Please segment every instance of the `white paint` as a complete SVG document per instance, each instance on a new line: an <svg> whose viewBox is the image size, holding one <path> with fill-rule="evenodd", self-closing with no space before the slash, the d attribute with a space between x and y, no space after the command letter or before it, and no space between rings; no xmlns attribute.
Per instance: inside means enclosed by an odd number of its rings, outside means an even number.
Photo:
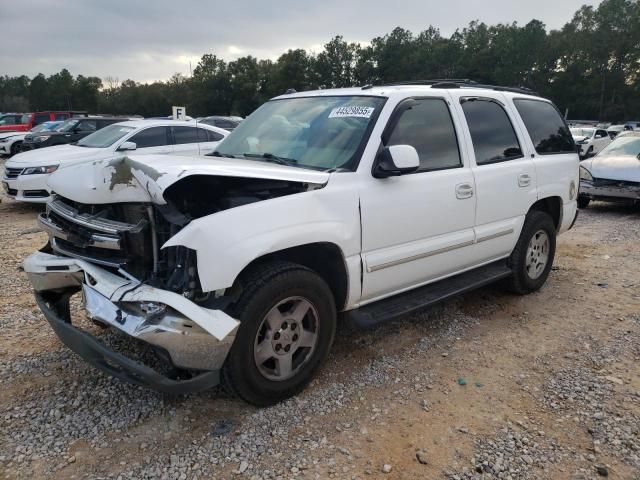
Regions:
<svg viewBox="0 0 640 480"><path fill-rule="evenodd" d="M104 148L89 148L72 145L62 145L38 149L18 154L8 160L5 165L12 168L21 168L51 165L60 165L56 173L44 175L21 175L14 179L3 178L10 188L17 190L19 194L14 198L20 201L42 203L46 203L50 197L31 199L23 195L24 190L41 190L56 191L60 189L83 190L83 185L79 185L76 172L82 172L78 168L88 163L90 171L95 164L121 160L130 155L174 154L203 155L212 152L220 142L204 142L189 144L156 146L143 148L139 147L134 151L119 151L120 146L127 142L135 141L135 136L142 131L151 128L161 126L166 127L177 126L196 127L194 122L165 120L134 120L120 123L119 125L134 128L131 132L121 138L112 145ZM198 124L197 128L213 131L225 137L230 133L223 129L204 124ZM129 192L124 201L143 201L137 193ZM92 177L97 180L94 173L79 173L83 178ZM68 168L74 169L72 174Z"/></svg>

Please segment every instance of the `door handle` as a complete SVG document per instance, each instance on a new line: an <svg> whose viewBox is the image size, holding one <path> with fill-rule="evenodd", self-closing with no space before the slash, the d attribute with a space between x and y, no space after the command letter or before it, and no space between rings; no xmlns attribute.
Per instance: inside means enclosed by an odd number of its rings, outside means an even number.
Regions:
<svg viewBox="0 0 640 480"><path fill-rule="evenodd" d="M457 199L467 199L472 197L474 192L473 186L471 184L467 183L457 184L455 190Z"/></svg>
<svg viewBox="0 0 640 480"><path fill-rule="evenodd" d="M526 187L530 185L531 183L531 177L530 175L525 173L526 174L520 174L518 177L518 183L519 187Z"/></svg>

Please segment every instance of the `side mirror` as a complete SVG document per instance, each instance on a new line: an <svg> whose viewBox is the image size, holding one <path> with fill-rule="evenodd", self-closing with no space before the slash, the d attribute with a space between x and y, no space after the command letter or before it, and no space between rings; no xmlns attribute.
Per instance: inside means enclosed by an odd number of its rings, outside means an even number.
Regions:
<svg viewBox="0 0 640 480"><path fill-rule="evenodd" d="M128 142L124 142L118 147L117 151L131 151L136 150L137 146L136 143L127 141Z"/></svg>
<svg viewBox="0 0 640 480"><path fill-rule="evenodd" d="M413 146L407 145L393 145L395 146L384 147L382 151L377 156L372 173L375 178L386 178L392 176L398 176L416 171L420 165L420 160L417 151Z"/></svg>

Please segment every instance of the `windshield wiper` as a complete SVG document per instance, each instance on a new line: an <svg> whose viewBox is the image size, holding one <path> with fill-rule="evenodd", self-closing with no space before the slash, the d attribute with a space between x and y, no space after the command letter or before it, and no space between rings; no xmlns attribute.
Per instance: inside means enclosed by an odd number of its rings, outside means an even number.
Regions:
<svg viewBox="0 0 640 480"><path fill-rule="evenodd" d="M214 151L212 152L204 155L207 156L221 157L228 158L238 158L234 155L230 154L223 154L217 151Z"/></svg>
<svg viewBox="0 0 640 480"><path fill-rule="evenodd" d="M276 163L281 165L292 166L297 166L299 160L282 157L280 157L268 152L259 154L249 153L243 153L243 156L250 158L259 158L269 162Z"/></svg>

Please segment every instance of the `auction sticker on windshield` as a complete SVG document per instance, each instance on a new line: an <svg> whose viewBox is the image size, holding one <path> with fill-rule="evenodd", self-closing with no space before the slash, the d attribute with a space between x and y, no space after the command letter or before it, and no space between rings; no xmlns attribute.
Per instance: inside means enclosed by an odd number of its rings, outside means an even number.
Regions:
<svg viewBox="0 0 640 480"><path fill-rule="evenodd" d="M351 117L366 118L370 118L375 109L374 107L352 106L343 106L338 108L334 108L330 113L329 118Z"/></svg>

